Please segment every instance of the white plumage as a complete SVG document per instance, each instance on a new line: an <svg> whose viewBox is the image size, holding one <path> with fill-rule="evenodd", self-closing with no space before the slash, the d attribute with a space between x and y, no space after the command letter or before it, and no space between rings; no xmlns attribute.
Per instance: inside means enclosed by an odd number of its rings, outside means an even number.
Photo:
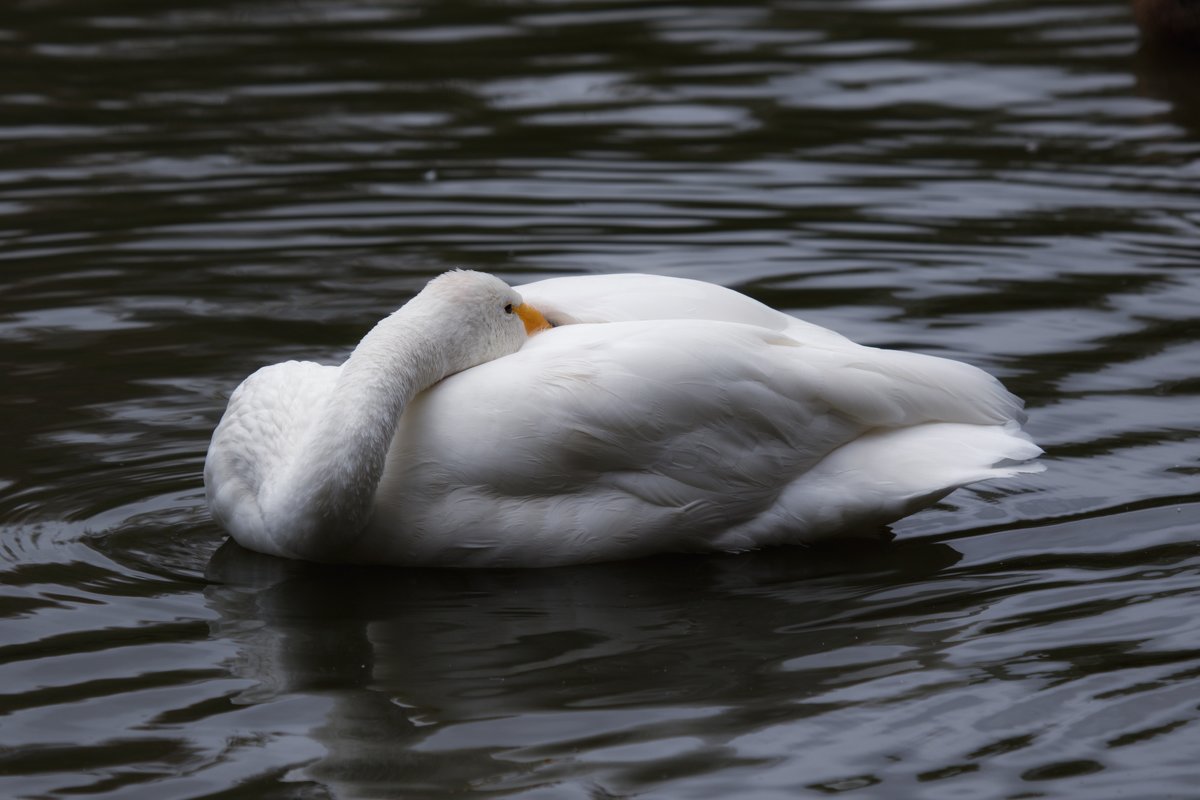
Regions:
<svg viewBox="0 0 1200 800"><path fill-rule="evenodd" d="M262 369L238 387L214 436L205 469L213 514L241 544L264 552L316 560L462 566L541 566L635 557L661 551L741 550L865 533L929 504L965 483L1041 469L1027 462L1042 452L1020 430L1021 402L985 372L952 360L860 346L831 331L798 320L730 290L699 282L639 274L552 279L510 290L491 276L452 272L453 281L487 283L483 310L437 281L373 331L340 368L293 362ZM470 321L480 312L506 322L499 308L523 300L558 326L525 339L519 325L493 328Z"/></svg>

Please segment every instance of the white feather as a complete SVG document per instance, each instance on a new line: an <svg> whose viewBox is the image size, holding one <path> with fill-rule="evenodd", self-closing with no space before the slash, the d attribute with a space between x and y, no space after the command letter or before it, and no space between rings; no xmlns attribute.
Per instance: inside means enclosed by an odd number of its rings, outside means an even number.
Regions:
<svg viewBox="0 0 1200 800"><path fill-rule="evenodd" d="M214 439L206 475L213 512L243 545L267 552L324 560L466 566L537 566L628 558L661 551L738 550L860 533L913 512L966 483L1038 469L1035 465L995 464L1030 460L1042 452L1020 432L1021 403L992 377L966 364L928 356L868 348L717 286L655 276L622 275L546 280L517 290L561 326L531 337L520 350L451 375L409 398L396 420L382 469L371 478L366 516L347 519L339 530L291 518L272 526L250 494L296 497L304 486L269 486L273 476L298 474L278 466L305 456L304 447L327 424L319 418L357 400L337 389L340 368L292 363L262 369L240 386ZM421 348L405 334L389 342L393 348ZM344 469L340 456L321 468Z"/></svg>

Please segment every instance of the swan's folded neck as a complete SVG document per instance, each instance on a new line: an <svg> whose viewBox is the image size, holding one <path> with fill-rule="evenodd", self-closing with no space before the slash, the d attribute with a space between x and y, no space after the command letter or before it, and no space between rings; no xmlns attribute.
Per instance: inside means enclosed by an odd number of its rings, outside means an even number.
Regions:
<svg viewBox="0 0 1200 800"><path fill-rule="evenodd" d="M380 322L365 336L342 366L331 394L311 412L310 422L298 436L290 457L260 490L260 506L264 523L280 529L273 531L275 541L288 541L303 557L336 560L339 552L354 542L369 518L375 494L401 414L414 396L446 376L451 370L433 320L418 308L405 307Z"/></svg>

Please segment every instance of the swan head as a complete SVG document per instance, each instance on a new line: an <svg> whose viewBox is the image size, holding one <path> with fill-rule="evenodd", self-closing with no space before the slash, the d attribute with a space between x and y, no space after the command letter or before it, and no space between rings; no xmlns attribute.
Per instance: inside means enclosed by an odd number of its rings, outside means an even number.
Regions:
<svg viewBox="0 0 1200 800"><path fill-rule="evenodd" d="M516 352L530 336L551 326L539 310L524 302L521 295L497 277L485 273L466 270L455 270L443 274L432 280L410 303L426 313L433 315L446 352L451 354L451 371L459 371Z"/></svg>

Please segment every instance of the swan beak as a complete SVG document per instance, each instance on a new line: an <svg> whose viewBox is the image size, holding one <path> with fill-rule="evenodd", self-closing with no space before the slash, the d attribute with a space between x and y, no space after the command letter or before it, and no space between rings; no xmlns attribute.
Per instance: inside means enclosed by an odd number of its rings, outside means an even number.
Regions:
<svg viewBox="0 0 1200 800"><path fill-rule="evenodd" d="M546 319L540 311L527 303L522 303L515 308L516 313L523 321L528 336L541 331L549 329L553 326Z"/></svg>

